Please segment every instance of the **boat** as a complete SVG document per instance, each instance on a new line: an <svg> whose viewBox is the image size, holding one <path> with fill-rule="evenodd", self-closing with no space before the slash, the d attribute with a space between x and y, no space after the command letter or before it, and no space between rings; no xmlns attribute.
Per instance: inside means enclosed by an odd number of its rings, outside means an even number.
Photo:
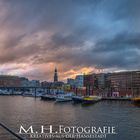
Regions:
<svg viewBox="0 0 140 140"><path fill-rule="evenodd" d="M11 95L22 95L22 91L13 91L15 92Z"/></svg>
<svg viewBox="0 0 140 140"><path fill-rule="evenodd" d="M7 90L1 90L0 88L0 95L11 95L12 92Z"/></svg>
<svg viewBox="0 0 140 140"><path fill-rule="evenodd" d="M27 97L33 97L34 95L35 94L31 91L27 91L23 92L22 96Z"/></svg>
<svg viewBox="0 0 140 140"><path fill-rule="evenodd" d="M65 94L61 94L57 95L55 99L56 99L56 102L65 102L72 101L73 93L67 93Z"/></svg>
<svg viewBox="0 0 140 140"><path fill-rule="evenodd" d="M83 101L84 96L73 96L72 99L74 103L82 103Z"/></svg>
<svg viewBox="0 0 140 140"><path fill-rule="evenodd" d="M56 96L56 94L44 94L46 95L42 95L41 98L43 100L55 100Z"/></svg>
<svg viewBox="0 0 140 140"><path fill-rule="evenodd" d="M42 93L38 93L34 96L37 97L41 97L42 95Z"/></svg>
<svg viewBox="0 0 140 140"><path fill-rule="evenodd" d="M140 104L140 97L135 97L131 99L134 103L139 104Z"/></svg>
<svg viewBox="0 0 140 140"><path fill-rule="evenodd" d="M101 97L97 96L86 96L83 98L83 102L81 103L86 104L90 104L95 103L101 100Z"/></svg>

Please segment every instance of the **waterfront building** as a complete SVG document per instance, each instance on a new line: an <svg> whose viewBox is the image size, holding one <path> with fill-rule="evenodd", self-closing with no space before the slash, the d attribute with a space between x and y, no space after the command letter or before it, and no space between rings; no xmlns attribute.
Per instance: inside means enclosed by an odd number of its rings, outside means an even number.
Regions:
<svg viewBox="0 0 140 140"><path fill-rule="evenodd" d="M98 74L94 74L94 84L93 88L94 86L93 91L94 89L93 93L96 95L101 96L110 96L110 91L111 93L110 86L110 80L108 76L108 73L96 73Z"/></svg>
<svg viewBox="0 0 140 140"><path fill-rule="evenodd" d="M33 80L29 81L29 86L32 87L40 87L40 85L41 85L39 80Z"/></svg>
<svg viewBox="0 0 140 140"><path fill-rule="evenodd" d="M76 86L75 85L75 79L69 78L67 80L67 84L71 86L72 87Z"/></svg>
<svg viewBox="0 0 140 140"><path fill-rule="evenodd" d="M29 87L29 82L28 78L22 77L20 78L21 82L21 87Z"/></svg>
<svg viewBox="0 0 140 140"><path fill-rule="evenodd" d="M105 89L106 87L107 74L103 73L99 73L95 75L98 81L98 88L101 89Z"/></svg>
<svg viewBox="0 0 140 140"><path fill-rule="evenodd" d="M47 89L46 93L50 93L50 92L53 87L53 82L51 82L43 81L42 83L41 81L41 86L42 88L46 88Z"/></svg>
<svg viewBox="0 0 140 140"><path fill-rule="evenodd" d="M92 94L104 96L139 96L140 94L140 71L124 71L126 72L122 72L106 73L102 73L86 75L84 77L84 85L86 88L86 93L88 94Z"/></svg>
<svg viewBox="0 0 140 140"><path fill-rule="evenodd" d="M43 81L42 83L41 81L41 87L49 87L47 88L51 87L52 82Z"/></svg>
<svg viewBox="0 0 140 140"><path fill-rule="evenodd" d="M112 91L117 92L119 92L120 96L125 96L127 95L136 96L140 95L140 71L126 71L124 72L120 72L110 73L109 76L111 83L111 85Z"/></svg>
<svg viewBox="0 0 140 140"><path fill-rule="evenodd" d="M84 82L83 80L84 87L86 87L86 94L89 95L93 94L94 82L94 78L95 74L91 74L87 75L84 75L84 80L83 78Z"/></svg>
<svg viewBox="0 0 140 140"><path fill-rule="evenodd" d="M44 87L48 89L62 89L64 84L65 83L60 81L58 82L50 82L44 81L42 82L41 83L41 87Z"/></svg>
<svg viewBox="0 0 140 140"><path fill-rule="evenodd" d="M76 79L68 78L67 80L67 84L68 84L72 87L77 87L75 88L82 87L83 87L84 84L83 83L84 80L82 79L84 79L83 76L84 75L78 75L74 78Z"/></svg>
<svg viewBox="0 0 140 140"><path fill-rule="evenodd" d="M63 84L63 90L67 92L71 91L71 85L69 84Z"/></svg>
<svg viewBox="0 0 140 140"><path fill-rule="evenodd" d="M21 81L20 77L16 76L6 75L0 75L0 87L20 87L21 85Z"/></svg>
<svg viewBox="0 0 140 140"><path fill-rule="evenodd" d="M21 82L21 87L40 87L41 85L39 80L28 80L27 78L23 77L20 78Z"/></svg>
<svg viewBox="0 0 140 140"><path fill-rule="evenodd" d="M84 83L83 85L84 78L83 75L77 75L75 79L75 86L78 88L83 87Z"/></svg>
<svg viewBox="0 0 140 140"><path fill-rule="evenodd" d="M0 75L0 87L39 87L40 85L40 81L38 80L28 80L27 78L23 77L14 76L4 75Z"/></svg>
<svg viewBox="0 0 140 140"><path fill-rule="evenodd" d="M60 81L56 82L55 81L52 85L52 88L57 89L62 89L62 88L64 84L64 82Z"/></svg>

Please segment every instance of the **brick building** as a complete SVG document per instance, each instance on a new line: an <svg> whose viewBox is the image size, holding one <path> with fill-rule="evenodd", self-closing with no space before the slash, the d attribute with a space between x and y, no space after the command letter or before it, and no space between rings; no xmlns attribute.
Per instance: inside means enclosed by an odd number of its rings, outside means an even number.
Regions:
<svg viewBox="0 0 140 140"><path fill-rule="evenodd" d="M127 95L136 96L140 95L140 71L127 71L125 72L121 72L111 73L109 74L109 78L111 82L111 87L113 92L119 92L119 96L125 96Z"/></svg>
<svg viewBox="0 0 140 140"><path fill-rule="evenodd" d="M16 76L2 75L0 75L0 87L20 87L21 85L21 81L20 77Z"/></svg>

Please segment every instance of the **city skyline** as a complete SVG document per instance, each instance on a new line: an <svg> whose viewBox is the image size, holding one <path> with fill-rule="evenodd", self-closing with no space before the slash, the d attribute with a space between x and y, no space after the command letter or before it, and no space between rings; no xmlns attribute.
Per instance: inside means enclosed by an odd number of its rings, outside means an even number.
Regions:
<svg viewBox="0 0 140 140"><path fill-rule="evenodd" d="M140 66L139 60L140 56L140 31L139 27L140 19L139 15L140 11L139 7L140 5L140 1L138 0L131 1L131 0L116 1L112 0L104 1L106 0L75 0L77 1L69 0L29 0L0 0L0 27L1 31L0 36L0 73L13 75L24 76L30 79L48 80L49 81L53 79L54 68L57 67L60 80L65 80L69 77L74 77L79 74L98 72L101 68L106 72L128 70L138 70Z"/></svg>

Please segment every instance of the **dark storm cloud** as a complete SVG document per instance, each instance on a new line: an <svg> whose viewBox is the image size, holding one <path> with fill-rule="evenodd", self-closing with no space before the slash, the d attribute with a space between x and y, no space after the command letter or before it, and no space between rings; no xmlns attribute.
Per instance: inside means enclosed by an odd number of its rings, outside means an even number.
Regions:
<svg viewBox="0 0 140 140"><path fill-rule="evenodd" d="M140 50L140 33L130 34L129 34L125 32L126 33L122 33L117 35L112 39L107 39L97 42L96 46L97 47L92 50L96 52L101 52L118 51L129 50L133 50L135 49Z"/></svg>
<svg viewBox="0 0 140 140"><path fill-rule="evenodd" d="M140 1L138 0L102 0L0 0L0 27L1 31L0 36L0 64L15 63L29 63L35 65L46 63L63 64L64 70L67 66L67 70L73 68L92 67L100 65L105 68L130 69L138 69L140 65L138 61L140 56L140 27L139 29L140 19L139 15L140 11Z"/></svg>
<svg viewBox="0 0 140 140"><path fill-rule="evenodd" d="M59 33L55 33L55 34L51 36L51 40L50 45L55 48L64 47L82 47L84 46L84 42L86 42L86 41L91 39L90 35L92 35L93 38L94 34L93 36L92 34L93 32L89 30L88 31L89 27L84 27L80 29L77 29L71 33L64 35L66 34Z"/></svg>
<svg viewBox="0 0 140 140"><path fill-rule="evenodd" d="M82 48L78 50L74 49L74 51L71 49L70 49L64 53L61 54L61 53L56 54L55 58L59 63L59 61L66 62L67 60L72 64L77 66L81 65L82 66L91 66L98 65L98 64L105 68L109 68L113 67L124 68L139 68L140 48L140 33L131 34L125 33L124 32L117 35L111 39L107 39L101 40L99 41L88 49L88 48L85 50ZM68 42L64 42L67 41L67 37L65 41L65 38L61 39L60 37L61 46L68 46L78 43L76 42ZM58 40L56 42L58 43L58 47L59 45ZM52 41L55 42L55 40Z"/></svg>

